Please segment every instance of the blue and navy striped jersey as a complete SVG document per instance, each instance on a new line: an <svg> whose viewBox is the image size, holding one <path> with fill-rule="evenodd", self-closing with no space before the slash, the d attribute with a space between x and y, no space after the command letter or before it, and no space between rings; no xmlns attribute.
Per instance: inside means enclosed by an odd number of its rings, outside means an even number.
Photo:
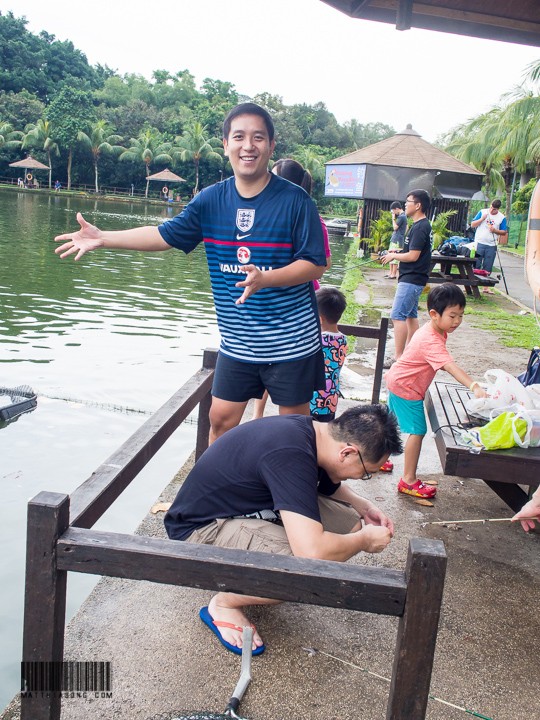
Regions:
<svg viewBox="0 0 540 720"><path fill-rule="evenodd" d="M172 246L189 254L200 242L204 242L221 337L221 352L239 361L260 363L283 362L308 357L321 348L319 321L312 282L290 287L264 288L248 298L242 306L234 304L244 291L235 284L243 279L245 265L253 264L263 271L281 268L300 258L322 267L326 264L321 223L315 204L303 189L272 174L269 183L260 194L252 198L241 198L232 178L205 189L177 216L158 227L163 239Z"/></svg>

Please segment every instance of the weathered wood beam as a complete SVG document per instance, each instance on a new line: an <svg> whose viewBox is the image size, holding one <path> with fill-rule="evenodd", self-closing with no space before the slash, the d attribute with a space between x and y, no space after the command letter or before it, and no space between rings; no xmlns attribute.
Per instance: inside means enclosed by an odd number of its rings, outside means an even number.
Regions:
<svg viewBox="0 0 540 720"><path fill-rule="evenodd" d="M103 514L156 453L196 406L210 392L214 371L202 368L185 384L83 483L74 492L71 497L71 507L70 524L79 527L91 527Z"/></svg>
<svg viewBox="0 0 540 720"><path fill-rule="evenodd" d="M218 591L239 593L288 601L397 616L403 614L406 594L405 573L396 570L246 551L194 544L178 541L71 528L64 533L58 544L57 555L58 568L62 570L148 581Z"/></svg>

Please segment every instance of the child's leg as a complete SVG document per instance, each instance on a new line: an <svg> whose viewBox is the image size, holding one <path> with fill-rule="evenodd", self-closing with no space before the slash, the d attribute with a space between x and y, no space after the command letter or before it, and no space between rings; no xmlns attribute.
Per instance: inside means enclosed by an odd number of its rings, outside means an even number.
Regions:
<svg viewBox="0 0 540 720"><path fill-rule="evenodd" d="M407 485L411 485L415 484L417 479L416 474L424 435L420 435L410 434L405 444L404 457L404 469L403 480Z"/></svg>

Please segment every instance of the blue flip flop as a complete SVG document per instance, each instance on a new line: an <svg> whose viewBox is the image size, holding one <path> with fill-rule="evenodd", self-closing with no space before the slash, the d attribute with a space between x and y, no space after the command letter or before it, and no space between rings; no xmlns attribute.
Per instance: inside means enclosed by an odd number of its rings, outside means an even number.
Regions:
<svg viewBox="0 0 540 720"><path fill-rule="evenodd" d="M210 614L207 606L200 608L199 617L217 637L223 646L228 650L238 655L242 655L242 649L227 642L222 636L219 629ZM263 645L252 651L252 655L254 656L262 654L265 650L267 646ZM223 626L232 627L239 630L241 632L242 628L238 626L234 626L228 623L222 622Z"/></svg>

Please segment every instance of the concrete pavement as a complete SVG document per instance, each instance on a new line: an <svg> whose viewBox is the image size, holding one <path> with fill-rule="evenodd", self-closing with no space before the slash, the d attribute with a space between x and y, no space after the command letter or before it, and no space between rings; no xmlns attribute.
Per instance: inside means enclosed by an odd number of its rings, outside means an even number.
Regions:
<svg viewBox="0 0 540 720"><path fill-rule="evenodd" d="M433 439L427 435L418 470L421 477L439 482L438 496L433 507L424 507L394 490L404 459L398 457L393 475L376 476L368 482L354 481L353 487L384 509L395 521L397 532L390 546L382 555L360 555L349 562L403 569L410 537L440 538L445 544L449 559L445 593L431 689L434 699L428 703L427 720L460 720L472 714L493 720L527 720L538 715L538 698L540 615L537 608L540 585L540 535L527 535L514 524L424 525L428 521L512 516L510 510L482 481L443 476ZM113 664L114 690L112 699L71 699L64 701L62 720L105 719L146 720L160 713L164 720L182 712L208 709L222 712L239 676L239 659L224 650L197 617L198 608L209 601L209 592L113 578L103 578L68 627L65 658L110 660ZM267 653L253 661L253 681L241 706L241 714L253 720L384 720L386 703L397 621L388 617L294 604L255 609L252 616L267 644ZM504 349L491 333L469 327L465 321L460 331L471 347L490 348L516 363L526 362L529 352ZM396 286L381 280L381 271L372 272L358 297L370 294L381 309L388 308ZM347 372L342 407L369 397L369 374L357 381ZM164 537L162 514L147 514L137 533ZM158 500L171 501L189 469L189 462L164 490ZM355 352L357 364L374 355L367 340ZM16 699L1 717L5 720L17 720L20 711ZM487 369L483 355L479 352L477 373ZM305 648L317 648L327 654L308 654Z"/></svg>

